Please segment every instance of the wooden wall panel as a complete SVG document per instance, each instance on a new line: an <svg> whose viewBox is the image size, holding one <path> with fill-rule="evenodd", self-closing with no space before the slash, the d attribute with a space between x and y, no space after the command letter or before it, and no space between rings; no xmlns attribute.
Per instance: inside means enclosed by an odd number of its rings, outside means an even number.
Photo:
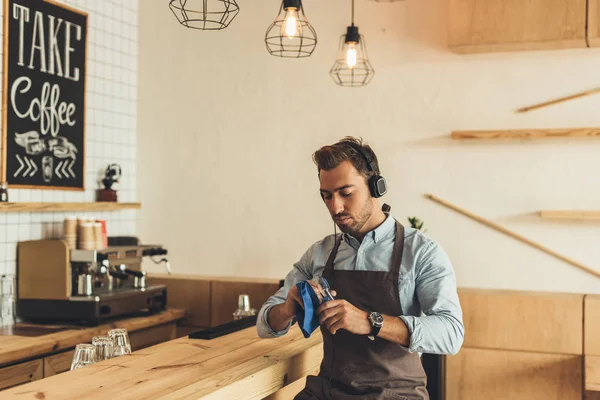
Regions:
<svg viewBox="0 0 600 400"><path fill-rule="evenodd" d="M600 392L600 356L585 356L585 390L591 391Z"/></svg>
<svg viewBox="0 0 600 400"><path fill-rule="evenodd" d="M582 357L574 355L563 355L496 350L464 348L456 355L446 357L446 400L516 399L531 400L582 400Z"/></svg>
<svg viewBox="0 0 600 400"><path fill-rule="evenodd" d="M278 281L248 282L213 280L211 292L211 326L216 326L233 320L233 312L238 308L238 296L241 294L249 294L251 307L258 311L267 299L277 291L279 286Z"/></svg>
<svg viewBox="0 0 600 400"><path fill-rule="evenodd" d="M129 335L132 351L134 351L157 344L175 339L176 337L176 327L175 323L169 323L130 333Z"/></svg>
<svg viewBox="0 0 600 400"><path fill-rule="evenodd" d="M600 47L600 0L588 0L588 43L590 47Z"/></svg>
<svg viewBox="0 0 600 400"><path fill-rule="evenodd" d="M584 302L584 353L587 355L600 356L600 295L586 295Z"/></svg>
<svg viewBox="0 0 600 400"><path fill-rule="evenodd" d="M15 386L41 379L43 378L43 359L38 359L2 368L0 370L0 390L9 388Z"/></svg>
<svg viewBox="0 0 600 400"><path fill-rule="evenodd" d="M564 294L494 290L468 289L459 289L459 295L464 317L465 331L464 347L513 350L580 355L583 351L583 294Z"/></svg>
<svg viewBox="0 0 600 400"><path fill-rule="evenodd" d="M448 46L454 51L460 53L469 53L524 50L535 50L586 47L586 0L484 0L449 0L448 11Z"/></svg>
<svg viewBox="0 0 600 400"><path fill-rule="evenodd" d="M44 377L47 377L62 373L70 370L71 365L75 351L73 350L68 351L57 354L50 356L44 358Z"/></svg>
<svg viewBox="0 0 600 400"><path fill-rule="evenodd" d="M167 304L171 307L182 308L186 310L186 319L180 325L200 328L213 327L233 320L233 313L237 308L239 294L246 294L250 296L251 306L258 311L264 302L279 289L279 280L254 278L216 277L185 275L150 274L147 280L148 284L163 284L167 286Z"/></svg>
<svg viewBox="0 0 600 400"><path fill-rule="evenodd" d="M585 394L584 399L587 400L600 400L600 391L586 391Z"/></svg>
<svg viewBox="0 0 600 400"><path fill-rule="evenodd" d="M199 277L192 277L184 275L174 275L150 274L147 280L147 285L159 284L163 284L167 286L167 303L169 307L185 309L186 315L186 319L182 321L182 325L204 328L210 326L210 279Z"/></svg>

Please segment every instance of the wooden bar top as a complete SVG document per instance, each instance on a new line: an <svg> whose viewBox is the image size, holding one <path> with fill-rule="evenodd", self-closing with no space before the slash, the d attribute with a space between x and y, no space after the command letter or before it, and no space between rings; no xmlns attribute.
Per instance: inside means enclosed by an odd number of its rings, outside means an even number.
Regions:
<svg viewBox="0 0 600 400"><path fill-rule="evenodd" d="M316 330L309 339L305 339L298 327L294 325L288 334L276 339L260 339L254 327L211 340L180 338L119 357L7 390L2 392L2 399L111 399L192 399L261 399L308 374L315 373L322 359L322 335Z"/></svg>
<svg viewBox="0 0 600 400"><path fill-rule="evenodd" d="M9 364L19 361L43 356L43 355L71 348L80 343L91 342L92 337L107 334L108 330L116 328L124 328L132 332L178 320L183 318L185 313L184 309L168 309L163 312L147 316L132 317L92 327L71 327L63 330L57 331L56 327L48 327L41 325L16 325L14 332L6 332L6 329L0 329L0 367ZM34 337L30 336L20 336L18 331L26 331L36 329L40 331L48 330L55 333L42 334Z"/></svg>

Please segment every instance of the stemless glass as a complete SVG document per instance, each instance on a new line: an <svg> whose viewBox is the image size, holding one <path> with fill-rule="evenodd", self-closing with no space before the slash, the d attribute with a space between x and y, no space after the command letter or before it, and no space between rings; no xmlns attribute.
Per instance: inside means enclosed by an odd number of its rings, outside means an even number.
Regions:
<svg viewBox="0 0 600 400"><path fill-rule="evenodd" d="M73 359L70 370L74 370L80 368L82 368L88 365L96 363L96 347L91 344L78 344L75 349L75 353Z"/></svg>
<svg viewBox="0 0 600 400"><path fill-rule="evenodd" d="M131 348L128 336L126 329L113 329L108 332L108 336L113 339L114 345L113 356L116 357L127 354L131 354Z"/></svg>
<svg viewBox="0 0 600 400"><path fill-rule="evenodd" d="M96 358L98 362L109 359L113 357L114 347L114 342L112 337L106 336L97 336L92 338L92 345L94 345L96 349Z"/></svg>
<svg viewBox="0 0 600 400"><path fill-rule="evenodd" d="M0 318L2 322L2 326L14 325L16 317L15 308L15 300L14 296L10 295L2 295L0 298Z"/></svg>

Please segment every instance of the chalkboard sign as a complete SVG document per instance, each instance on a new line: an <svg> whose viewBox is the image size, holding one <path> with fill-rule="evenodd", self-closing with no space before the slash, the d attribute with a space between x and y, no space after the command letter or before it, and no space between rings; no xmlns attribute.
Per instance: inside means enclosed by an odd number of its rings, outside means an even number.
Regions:
<svg viewBox="0 0 600 400"><path fill-rule="evenodd" d="M64 189L83 190L85 173L85 97L87 14L54 2L37 0L4 0L4 62L2 156L2 179L11 187L48 189Z"/></svg>

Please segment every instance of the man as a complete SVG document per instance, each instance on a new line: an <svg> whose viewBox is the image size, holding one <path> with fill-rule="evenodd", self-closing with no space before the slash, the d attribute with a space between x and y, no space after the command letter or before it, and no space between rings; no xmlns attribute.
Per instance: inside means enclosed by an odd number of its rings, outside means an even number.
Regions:
<svg viewBox="0 0 600 400"><path fill-rule="evenodd" d="M371 148L357 139L348 137L335 144L320 148L313 156L319 175L321 196L333 219L343 234L328 236L312 245L287 275L284 286L264 304L259 313L257 325L258 334L264 338L281 336L289 330L296 311L296 304L304 305L295 283L309 280L318 295L321 289L312 279L321 276L326 278L334 291L335 299L323 303L317 310L324 342L324 356L319 376L309 376L304 390L295 399L428 399L425 374L418 353L456 354L462 345L464 329L453 269L447 256L440 246L417 230L403 226L381 210L377 199L387 192L385 181L380 175L377 159Z"/></svg>

